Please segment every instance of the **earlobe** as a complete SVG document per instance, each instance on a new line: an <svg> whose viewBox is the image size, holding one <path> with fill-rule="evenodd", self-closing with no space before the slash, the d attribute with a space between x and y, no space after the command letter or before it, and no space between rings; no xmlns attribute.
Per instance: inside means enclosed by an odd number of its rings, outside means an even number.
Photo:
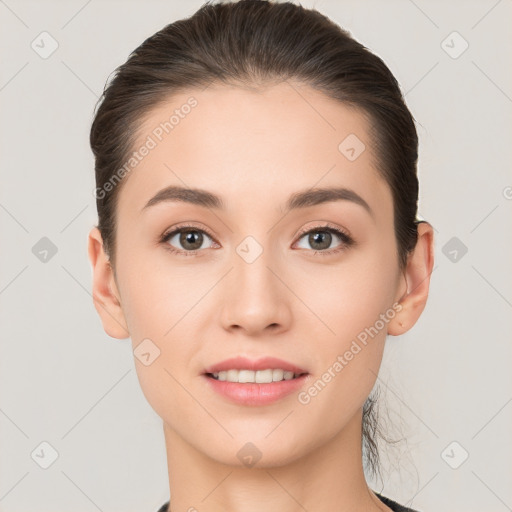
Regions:
<svg viewBox="0 0 512 512"><path fill-rule="evenodd" d="M434 245L433 228L429 223L422 221L417 225L418 233L418 239L414 250L409 256L406 267L404 270L402 286L398 294L397 302L399 302L401 309L393 319L388 323L388 334L395 335L400 335L410 330L417 321L424 309L427 301L430 283L430 277L432 272L434 260Z"/></svg>
<svg viewBox="0 0 512 512"><path fill-rule="evenodd" d="M120 300L120 296L116 286L112 267L104 249L102 237L97 227L91 229L88 238L88 254L93 273L93 284L92 289L93 301L95 308L101 319L104 330L109 336L119 339L125 339L129 337L129 333Z"/></svg>

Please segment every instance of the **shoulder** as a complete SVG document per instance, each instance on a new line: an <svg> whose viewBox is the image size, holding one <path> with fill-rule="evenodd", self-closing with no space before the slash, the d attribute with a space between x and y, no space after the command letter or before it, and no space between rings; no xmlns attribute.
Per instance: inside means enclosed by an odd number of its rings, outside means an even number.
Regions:
<svg viewBox="0 0 512 512"><path fill-rule="evenodd" d="M386 505L394 511L392 512L418 512L418 511L401 505L391 499L374 492L375 495ZM164 511L158 511L161 512L166 512Z"/></svg>

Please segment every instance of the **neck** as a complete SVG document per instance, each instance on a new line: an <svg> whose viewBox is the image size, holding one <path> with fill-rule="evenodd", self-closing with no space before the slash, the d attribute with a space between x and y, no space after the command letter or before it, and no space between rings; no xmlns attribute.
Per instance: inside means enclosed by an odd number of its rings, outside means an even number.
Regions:
<svg viewBox="0 0 512 512"><path fill-rule="evenodd" d="M327 510L335 512L372 511L390 511L388 507L383 504L368 487L363 471L361 445L361 410L342 430L322 445L313 447L307 454L290 462L272 466L264 465L263 458L253 467L227 465L211 458L196 449L164 423L164 429L169 475L170 501L169 512L259 512L263 510L270 512L300 512L318 510Z"/></svg>

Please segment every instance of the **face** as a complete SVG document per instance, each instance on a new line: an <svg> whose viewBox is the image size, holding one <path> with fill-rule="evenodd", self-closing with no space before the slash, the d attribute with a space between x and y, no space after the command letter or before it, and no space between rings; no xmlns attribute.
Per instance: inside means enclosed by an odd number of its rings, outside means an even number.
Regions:
<svg viewBox="0 0 512 512"><path fill-rule="evenodd" d="M371 148L368 120L360 113L306 86L284 83L255 91L212 85L205 90L176 95L152 111L141 126L137 149L150 137L156 144L125 178L117 208L115 292L134 351L143 342L152 364L134 359L143 394L171 432L216 461L241 465L237 452L249 441L256 446L269 466L295 460L339 434L357 417L377 378L386 335L400 307L396 305L406 289L403 274L399 271L391 191L376 169L376 156ZM263 404L239 400L221 393L204 372L213 365L238 355L253 360L274 356L307 372L296 384L281 384L284 394ZM220 198L203 205L160 193L170 186L203 190ZM162 131L161 125L193 95L197 103L193 108L182 108L171 132ZM326 195L298 201L299 194L318 189L345 189L326 200Z"/></svg>

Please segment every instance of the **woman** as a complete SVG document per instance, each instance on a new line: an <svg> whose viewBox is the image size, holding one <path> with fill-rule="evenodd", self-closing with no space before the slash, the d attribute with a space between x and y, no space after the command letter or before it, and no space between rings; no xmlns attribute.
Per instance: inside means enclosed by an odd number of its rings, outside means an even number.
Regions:
<svg viewBox="0 0 512 512"><path fill-rule="evenodd" d="M93 269L93 299L106 331L111 337L132 339L138 378L145 397L163 421L169 473L170 499L159 511L396 511L411 510L369 489L364 472L378 470L369 394L376 382L387 334L402 335L415 324L426 304L433 261L433 227L416 219L418 192L416 169L418 140L412 115L405 105L396 80L382 61L322 14L290 3L243 0L236 3L206 4L191 17L166 26L136 49L106 88L92 125L90 140L95 159L99 224L89 234L89 256ZM363 467L362 447L369 468Z"/></svg>

